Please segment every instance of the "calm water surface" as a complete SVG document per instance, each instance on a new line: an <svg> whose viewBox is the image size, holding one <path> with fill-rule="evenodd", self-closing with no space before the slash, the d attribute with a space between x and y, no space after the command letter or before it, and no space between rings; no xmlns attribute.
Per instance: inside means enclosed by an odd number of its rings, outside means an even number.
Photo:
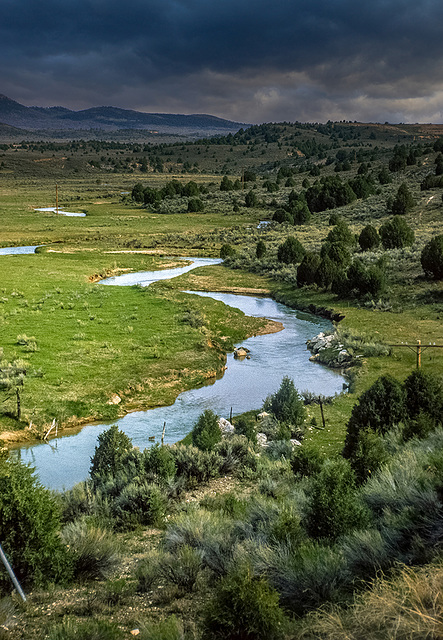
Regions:
<svg viewBox="0 0 443 640"><path fill-rule="evenodd" d="M87 215L84 213L76 213L64 211L63 210L59 208L58 211L58 215L66 216L71 217L84 217ZM48 207L44 208L36 208L35 211L40 212L51 212L56 213L57 210L56 207Z"/></svg>
<svg viewBox="0 0 443 640"><path fill-rule="evenodd" d="M199 415L206 409L210 409L219 415L229 418L231 407L234 415L248 410L260 408L267 395L277 390L284 375L292 377L298 390L308 389L318 394L331 395L342 391L343 377L337 372L310 361L305 342L320 331L329 329L332 325L326 320L291 309L270 299L219 293L188 292L189 294L210 297L230 306L237 307L249 316L264 317L283 322L285 329L278 333L253 337L240 343L251 350L251 359L235 360L232 353L227 356L227 370L223 377L205 386L180 394L173 405L145 411L133 412L115 422L131 438L134 445L143 449L150 445L150 436L160 441L164 422L166 422L165 443L174 443L181 439L191 430ZM39 444L17 450L23 461L33 463L43 485L56 489L68 488L87 477L91 458L94 452L98 436L109 424L95 424L84 427L78 434L51 440L49 444ZM162 271L142 275L142 283L156 280ZM125 279L126 284L135 284L134 280L127 283L127 275L119 277ZM133 278L140 274L128 274Z"/></svg>
<svg viewBox="0 0 443 640"><path fill-rule="evenodd" d="M35 249L40 245L35 245L33 246L11 247L0 248L0 255L17 255L30 254L35 253Z"/></svg>

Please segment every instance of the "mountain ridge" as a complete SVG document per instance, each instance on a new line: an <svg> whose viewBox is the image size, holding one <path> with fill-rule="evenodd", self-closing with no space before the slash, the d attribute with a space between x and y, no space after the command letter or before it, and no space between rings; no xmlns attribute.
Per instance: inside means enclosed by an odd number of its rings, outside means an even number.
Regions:
<svg viewBox="0 0 443 640"><path fill-rule="evenodd" d="M238 131L241 127L250 126L245 123L239 123L208 114L192 114L150 113L110 106L101 106L75 111L62 106L44 107L34 106L28 107L0 93L0 123L29 130L63 130L96 129L107 131L115 131L119 129L133 129L146 130L155 129L160 132L169 132L173 129L185 129L189 131L209 133L216 131L225 133Z"/></svg>

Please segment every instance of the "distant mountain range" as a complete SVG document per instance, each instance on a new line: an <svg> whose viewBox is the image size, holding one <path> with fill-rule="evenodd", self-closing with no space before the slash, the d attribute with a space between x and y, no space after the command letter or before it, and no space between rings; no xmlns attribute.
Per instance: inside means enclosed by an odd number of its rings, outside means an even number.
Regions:
<svg viewBox="0 0 443 640"><path fill-rule="evenodd" d="M60 106L50 107L27 107L5 96L0 94L0 125L7 125L29 131L45 131L94 130L106 131L129 130L140 130L171 134L176 133L210 135L233 133L250 125L235 122L204 114L185 115L161 113L147 113L107 106L91 108L79 111L74 111Z"/></svg>

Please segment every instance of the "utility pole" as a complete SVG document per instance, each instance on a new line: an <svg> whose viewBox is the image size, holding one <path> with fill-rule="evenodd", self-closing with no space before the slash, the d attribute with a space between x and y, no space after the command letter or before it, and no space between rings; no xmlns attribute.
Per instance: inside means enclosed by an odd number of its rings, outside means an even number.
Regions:
<svg viewBox="0 0 443 640"><path fill-rule="evenodd" d="M56 182L56 213L58 216L58 185Z"/></svg>

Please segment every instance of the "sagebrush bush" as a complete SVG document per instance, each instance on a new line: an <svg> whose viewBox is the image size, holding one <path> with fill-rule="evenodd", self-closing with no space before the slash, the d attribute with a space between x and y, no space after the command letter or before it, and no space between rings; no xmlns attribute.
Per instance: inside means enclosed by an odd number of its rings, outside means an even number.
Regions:
<svg viewBox="0 0 443 640"><path fill-rule="evenodd" d="M217 575L224 575L232 561L234 550L234 542L232 534L232 524L225 514L198 509L178 516L169 522L165 537L165 548L175 554L182 546L189 546L198 551L202 559L203 565L207 567Z"/></svg>
<svg viewBox="0 0 443 640"><path fill-rule="evenodd" d="M179 444L171 447L171 452L175 461L177 477L184 477L191 484L198 484L209 480L219 475L219 471L222 461L219 455L212 451L202 451L196 447L183 445Z"/></svg>
<svg viewBox="0 0 443 640"><path fill-rule="evenodd" d="M344 591L348 589L351 578L342 554L335 548L308 541L294 548L293 545L279 545L275 547L264 545L257 548L256 552L251 558L255 571L260 575L265 575L279 594L282 605L297 615L301 615L327 602L336 602L341 600Z"/></svg>
<svg viewBox="0 0 443 640"><path fill-rule="evenodd" d="M152 589L153 586L160 576L160 559L161 553L157 550L150 550L145 556L137 565L135 572L135 577L137 581L137 591L142 592L146 592Z"/></svg>
<svg viewBox="0 0 443 640"><path fill-rule="evenodd" d="M249 442L245 435L233 435L232 436L223 438L221 442L215 446L214 451L223 460L219 469L220 474L229 474L247 468L255 469L257 465L257 459L255 455L249 448Z"/></svg>
<svg viewBox="0 0 443 640"><path fill-rule="evenodd" d="M250 566L242 565L232 570L229 574L218 583L216 592L212 600L208 604L204 612L204 629L205 637L212 638L222 638L226 640L277 640L284 637L285 616L279 606L279 598L277 592L272 589L264 578L255 576Z"/></svg>
<svg viewBox="0 0 443 640"><path fill-rule="evenodd" d="M174 554L166 553L159 556L159 571L162 578L168 582L173 584L179 587L185 591L192 591L202 567L202 558L200 553L189 545L182 545Z"/></svg>
<svg viewBox="0 0 443 640"><path fill-rule="evenodd" d="M62 531L62 538L74 558L74 572L76 577L83 579L105 578L111 575L120 561L121 553L120 545L111 531L88 524L85 520L77 520L66 525Z"/></svg>
<svg viewBox="0 0 443 640"><path fill-rule="evenodd" d="M84 515L94 516L98 519L109 520L111 517L111 508L107 497L103 496L101 489L95 488L93 484L90 480L86 480L75 485L70 489L63 492L60 496L60 500L64 522L70 522Z"/></svg>
<svg viewBox="0 0 443 640"><path fill-rule="evenodd" d="M165 514L167 504L167 500L165 495L159 486L151 483L134 481L124 487L119 496L115 498L112 505L113 515L116 519L119 525L124 528L132 528L139 525L161 525Z"/></svg>

